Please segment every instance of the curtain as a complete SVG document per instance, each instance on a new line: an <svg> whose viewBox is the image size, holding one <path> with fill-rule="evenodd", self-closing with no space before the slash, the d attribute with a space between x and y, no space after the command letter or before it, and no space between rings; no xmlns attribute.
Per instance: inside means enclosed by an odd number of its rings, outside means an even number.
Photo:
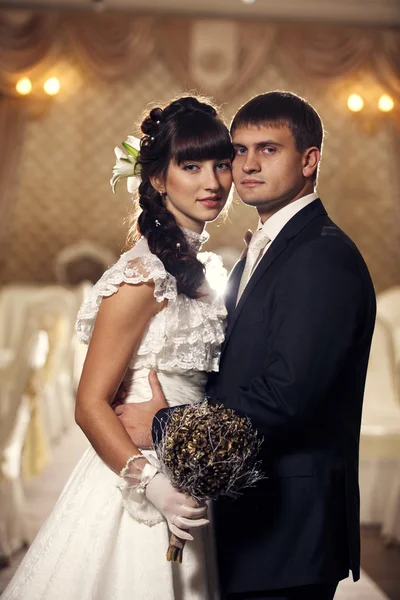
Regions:
<svg viewBox="0 0 400 600"><path fill-rule="evenodd" d="M127 74L131 74L143 68L151 55L154 47L153 24L153 19L144 17L135 18L118 14L93 13L85 14L66 15L64 22L71 44L80 61L88 67L97 77L111 81L124 78Z"/></svg>
<svg viewBox="0 0 400 600"><path fill-rule="evenodd" d="M143 17L118 13L76 13L0 11L0 97L0 134L2 141L0 152L0 240L7 229L7 221L11 213L11 186L14 181L22 142L24 118L23 99L16 97L15 82L24 74L34 79L47 71L59 56L65 46L71 47L81 63L103 80L114 81L145 69L148 61L155 57L164 62L187 90L194 89L222 101L240 91L277 55L283 68L295 68L305 77L321 80L342 77L360 68L368 70L394 95L400 100L400 30L394 29L316 25L273 24L262 22Z"/></svg>
<svg viewBox="0 0 400 600"><path fill-rule="evenodd" d="M200 62L204 73L209 69L212 90L210 90L205 75L200 83L205 93L213 93L225 98L239 90L270 60L274 52L278 52L282 58L296 67L304 75L315 78L327 78L340 77L360 67L368 68L396 95L400 96L400 31L396 29L318 25L271 24L264 22L160 18L127 15L118 13L27 13L0 11L0 91L16 95L13 85L18 77L50 65L66 43L72 46L80 61L102 79L116 80L145 67L148 60L154 55L164 61L187 88L198 85L199 70L193 63L194 58ZM220 86L216 85L212 73L221 69ZM229 65L233 64L227 54L235 55L235 71L229 74ZM228 39L215 40L219 32L228 34ZM224 43L228 48L224 54Z"/></svg>
<svg viewBox="0 0 400 600"><path fill-rule="evenodd" d="M25 121L24 99L6 97L0 95L0 138L1 142L0 147L0 261L5 258L2 246L4 244L11 212L13 193L13 187L16 182L16 174L22 149Z"/></svg>

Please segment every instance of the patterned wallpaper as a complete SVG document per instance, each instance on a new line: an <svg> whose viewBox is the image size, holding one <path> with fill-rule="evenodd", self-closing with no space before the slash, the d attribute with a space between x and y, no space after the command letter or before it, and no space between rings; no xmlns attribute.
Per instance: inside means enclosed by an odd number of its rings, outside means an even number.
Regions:
<svg viewBox="0 0 400 600"><path fill-rule="evenodd" d="M55 70L61 79L62 91L43 112L39 111L29 120L13 205L13 213L3 259L0 263L1 282L54 282L53 261L58 252L70 244L84 239L99 243L118 254L123 247L127 228L125 220L130 208L129 197L121 184L117 195L112 194L109 181L114 160L113 147L121 142L127 134L135 131L135 125L147 103L167 100L185 90L159 58L145 64L136 77L111 84L100 81L80 66L67 51ZM361 73L335 83L318 84L304 80L295 70L290 72L276 59L264 66L255 79L235 97L227 98L223 108L229 120L237 108L251 96L272 89L289 89L307 98L320 111L327 132L320 178L319 193L331 216L357 243L366 260L378 292L400 282L399 166L395 151L399 147L398 138L390 121L378 120L362 125L346 108L345 99L355 79L362 81L368 75ZM243 205L236 197L227 221L209 225L211 236L207 249L226 245L241 249L243 232L257 223L255 211Z"/></svg>

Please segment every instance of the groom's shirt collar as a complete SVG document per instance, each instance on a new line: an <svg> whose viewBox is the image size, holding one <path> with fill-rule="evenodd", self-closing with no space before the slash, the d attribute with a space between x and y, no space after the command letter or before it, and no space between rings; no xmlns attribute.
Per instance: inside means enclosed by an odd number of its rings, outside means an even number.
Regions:
<svg viewBox="0 0 400 600"><path fill-rule="evenodd" d="M263 225L260 219L257 229L263 228L269 239L272 242L289 221L301 210L311 203L318 199L318 195L315 193L311 193L287 205L272 215Z"/></svg>

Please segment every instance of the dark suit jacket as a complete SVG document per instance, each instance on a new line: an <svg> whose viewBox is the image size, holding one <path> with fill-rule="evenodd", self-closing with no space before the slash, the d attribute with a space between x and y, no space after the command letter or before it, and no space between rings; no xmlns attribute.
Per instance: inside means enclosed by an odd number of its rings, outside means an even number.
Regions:
<svg viewBox="0 0 400 600"><path fill-rule="evenodd" d="M335 582L353 572L354 579L358 579L360 554L359 525L358 450L364 385L375 318L375 294L367 268L356 246L329 218L321 202L317 199L292 218L275 239L258 265L236 308L235 301L245 260L236 265L230 278L227 300L229 315L226 339L223 346L219 373L210 377L208 391L211 403L221 403L249 417L264 439L262 453L263 469L267 478L235 500L222 498L215 505L216 536L221 584L223 592L239 592Z"/></svg>

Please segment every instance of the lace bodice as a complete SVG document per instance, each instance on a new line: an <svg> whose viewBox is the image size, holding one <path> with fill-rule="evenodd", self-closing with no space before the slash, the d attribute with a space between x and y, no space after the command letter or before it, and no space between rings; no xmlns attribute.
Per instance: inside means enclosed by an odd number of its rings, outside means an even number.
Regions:
<svg viewBox="0 0 400 600"><path fill-rule="evenodd" d="M117 263L107 270L92 289L89 297L83 304L78 314L76 328L80 341L87 344L90 340L97 315L102 299L117 292L121 283L137 284L151 280L154 282L154 296L158 302L168 301L167 305L151 319L138 349L130 364L131 369L147 368L168 371L218 371L220 348L224 338L226 311L223 297L215 288L222 289L226 274L219 256L209 252L198 253L198 259L204 264L206 271L206 278L200 289L201 297L194 300L177 292L176 280L165 268L159 258L150 252L146 238L141 238L135 246L121 256ZM208 236L185 230L185 234L191 246L197 251Z"/></svg>

